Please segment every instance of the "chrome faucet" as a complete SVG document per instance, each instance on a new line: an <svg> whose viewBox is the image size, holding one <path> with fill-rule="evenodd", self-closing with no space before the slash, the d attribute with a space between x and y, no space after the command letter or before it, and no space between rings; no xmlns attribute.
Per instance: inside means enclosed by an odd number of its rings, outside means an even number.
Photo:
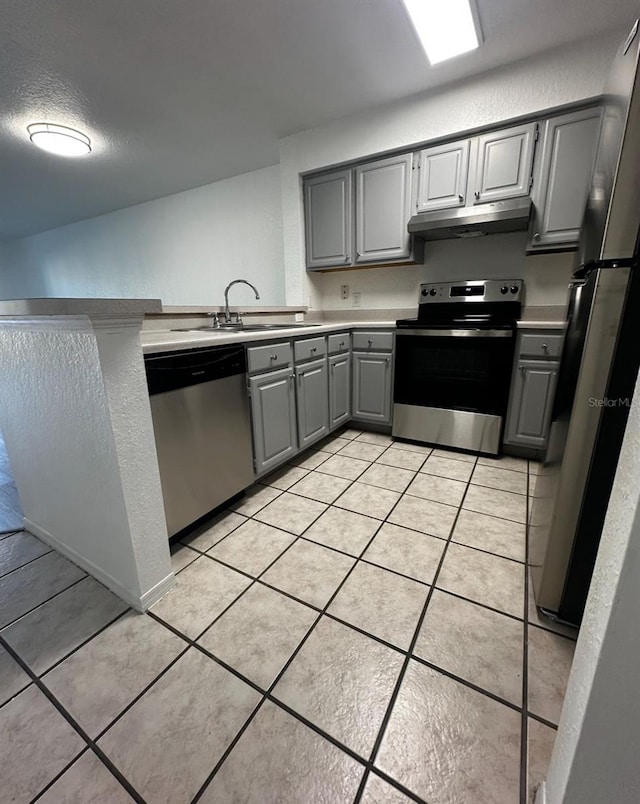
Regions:
<svg viewBox="0 0 640 804"><path fill-rule="evenodd" d="M234 285L240 283L246 284L254 291L256 300L260 300L260 296L255 286L246 280L242 279L237 279L228 284L224 292L225 305L224 316L224 320L226 324L231 324L231 315L229 309L229 305L228 296L230 288Z"/></svg>

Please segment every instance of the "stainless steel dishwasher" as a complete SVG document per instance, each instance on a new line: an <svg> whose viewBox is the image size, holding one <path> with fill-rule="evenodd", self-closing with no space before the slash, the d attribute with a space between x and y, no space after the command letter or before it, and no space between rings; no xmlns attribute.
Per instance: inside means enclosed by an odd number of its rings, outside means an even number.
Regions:
<svg viewBox="0 0 640 804"><path fill-rule="evenodd" d="M145 365L169 537L182 530L252 484L254 480L249 403L246 385L246 358L243 346L222 346L145 356Z"/></svg>

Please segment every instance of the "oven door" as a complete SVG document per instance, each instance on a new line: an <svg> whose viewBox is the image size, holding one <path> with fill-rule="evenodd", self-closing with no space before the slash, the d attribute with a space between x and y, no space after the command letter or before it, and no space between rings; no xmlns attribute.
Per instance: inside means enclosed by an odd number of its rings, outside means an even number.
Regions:
<svg viewBox="0 0 640 804"><path fill-rule="evenodd" d="M397 331L394 385L394 436L495 454L499 451L508 401L515 340L513 329L422 329Z"/></svg>

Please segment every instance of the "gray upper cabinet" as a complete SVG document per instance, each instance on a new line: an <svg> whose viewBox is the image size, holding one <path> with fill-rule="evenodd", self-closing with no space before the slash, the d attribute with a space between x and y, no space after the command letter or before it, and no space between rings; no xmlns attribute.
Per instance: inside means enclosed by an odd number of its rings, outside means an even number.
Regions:
<svg viewBox="0 0 640 804"><path fill-rule="evenodd" d="M353 202L352 191L352 181L353 173L350 169L305 179L304 186L306 237L306 260L308 268L340 266L350 264L353 256L352 242L353 234L352 211Z"/></svg>
<svg viewBox="0 0 640 804"><path fill-rule="evenodd" d="M510 444L534 447L540 449L545 448L555 392L558 368L558 362L529 360L520 360L517 365L511 393L510 410L507 426L506 442Z"/></svg>
<svg viewBox="0 0 640 804"><path fill-rule="evenodd" d="M387 354L368 352L353 352L353 419L386 424L391 424L391 385L392 381L391 354Z"/></svg>
<svg viewBox="0 0 640 804"><path fill-rule="evenodd" d="M531 179L534 148L536 138L537 124L533 123L481 135L474 142L473 163L469 176L474 203L482 203L491 202L528 195L531 188Z"/></svg>
<svg viewBox="0 0 640 804"><path fill-rule="evenodd" d="M281 463L297 451L296 428L296 406L293 369L287 368L250 378L249 383L252 417L256 474L260 474Z"/></svg>
<svg viewBox="0 0 640 804"><path fill-rule="evenodd" d="M329 357L329 429L334 429L351 418L351 355L349 351Z"/></svg>
<svg viewBox="0 0 640 804"><path fill-rule="evenodd" d="M403 154L356 167L356 263L389 262L409 258L411 251L411 241L407 229L407 223L411 215L412 154Z"/></svg>
<svg viewBox="0 0 640 804"><path fill-rule="evenodd" d="M327 362L326 357L296 367L298 428L299 444L301 450L328 433L329 425L329 402Z"/></svg>
<svg viewBox="0 0 640 804"><path fill-rule="evenodd" d="M543 126L541 155L537 162L532 196L535 210L532 217L528 250L533 251L576 247L579 237L582 218L592 175L601 122L601 111L597 107L558 116L547 120Z"/></svg>
<svg viewBox="0 0 640 804"><path fill-rule="evenodd" d="M418 154L418 171L416 209L418 213L440 209L456 207L465 205L471 141L469 139L425 149Z"/></svg>

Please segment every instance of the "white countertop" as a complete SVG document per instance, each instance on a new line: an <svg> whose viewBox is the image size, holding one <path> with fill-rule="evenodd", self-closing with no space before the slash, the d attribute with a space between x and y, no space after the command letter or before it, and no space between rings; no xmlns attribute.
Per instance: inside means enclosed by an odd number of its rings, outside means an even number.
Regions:
<svg viewBox="0 0 640 804"><path fill-rule="evenodd" d="M305 326L288 327L284 324L282 328L253 332L231 332L227 330L195 331L180 332L169 330L143 330L140 335L144 354L148 354L219 345L236 344L304 337L356 329L395 329L396 321L359 321L357 322L335 322Z"/></svg>
<svg viewBox="0 0 640 804"><path fill-rule="evenodd" d="M101 317L142 316L146 314L156 314L162 312L162 304L160 299L85 298L32 298L26 299L0 300L0 316L76 316L81 315Z"/></svg>

